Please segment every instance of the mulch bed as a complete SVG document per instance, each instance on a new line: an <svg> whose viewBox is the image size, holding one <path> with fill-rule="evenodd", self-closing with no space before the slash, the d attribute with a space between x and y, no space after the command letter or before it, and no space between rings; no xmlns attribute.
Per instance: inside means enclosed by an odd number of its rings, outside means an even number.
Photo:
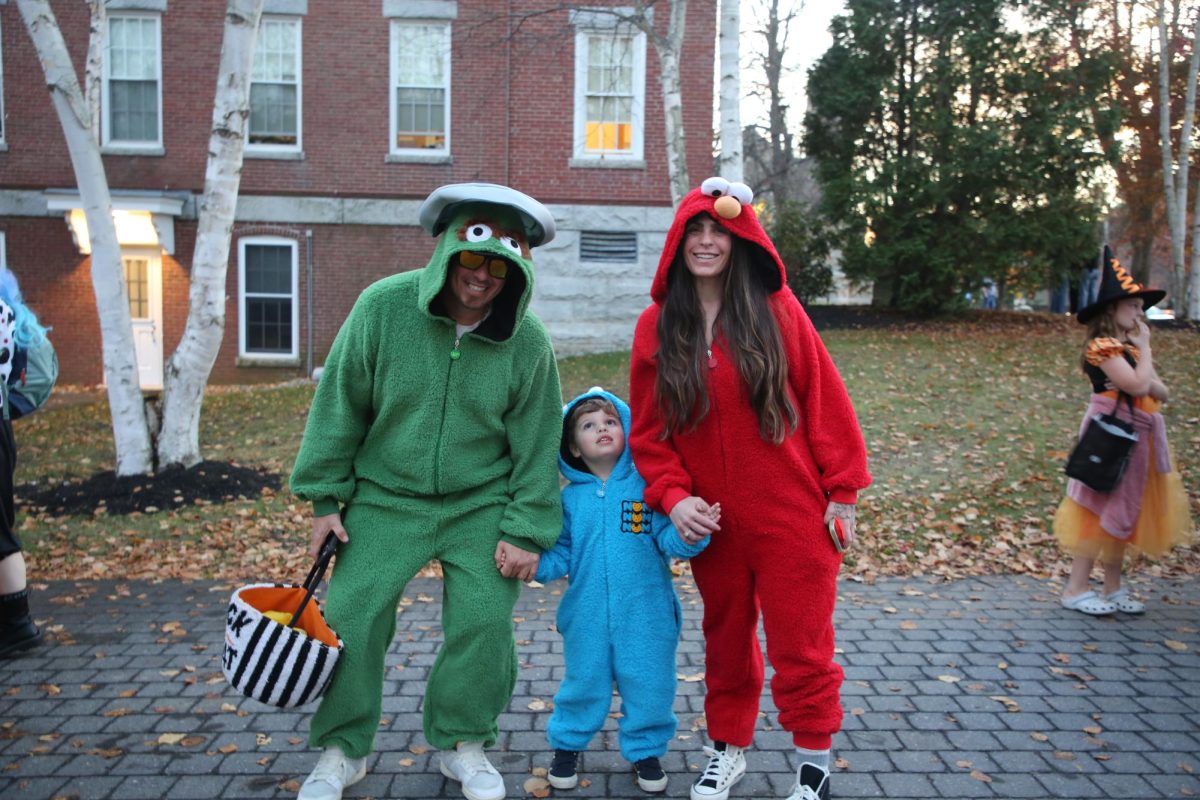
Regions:
<svg viewBox="0 0 1200 800"><path fill-rule="evenodd" d="M18 508L55 515L90 514L105 511L110 514L149 513L197 504L218 503L257 497L266 489L276 492L283 482L278 474L229 462L205 461L191 467L168 467L154 474L119 477L112 471L97 473L85 479L77 478L56 485L22 484L15 488Z"/></svg>

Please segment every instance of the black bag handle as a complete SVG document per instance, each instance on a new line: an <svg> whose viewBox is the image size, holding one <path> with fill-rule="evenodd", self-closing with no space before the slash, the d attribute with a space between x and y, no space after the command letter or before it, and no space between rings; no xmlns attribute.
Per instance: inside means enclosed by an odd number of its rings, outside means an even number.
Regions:
<svg viewBox="0 0 1200 800"><path fill-rule="evenodd" d="M1119 420L1119 413L1122 397L1126 400L1128 405L1131 423L1136 422L1136 417L1134 405L1134 399L1132 395L1124 392L1123 390L1118 389L1118 395L1115 401L1111 416L1115 419Z"/></svg>
<svg viewBox="0 0 1200 800"><path fill-rule="evenodd" d="M303 588L307 591L287 627L295 627L303 611L313 595L317 586L323 579L331 560L337 549L338 540L335 534L331 531L327 536L315 561L303 583Z"/></svg>

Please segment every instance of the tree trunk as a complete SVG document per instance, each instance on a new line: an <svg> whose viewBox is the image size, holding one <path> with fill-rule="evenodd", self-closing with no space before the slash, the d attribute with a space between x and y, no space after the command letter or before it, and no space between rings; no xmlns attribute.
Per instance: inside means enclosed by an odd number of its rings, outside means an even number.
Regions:
<svg viewBox="0 0 1200 800"><path fill-rule="evenodd" d="M149 472L152 468L152 449L139 380L127 292L112 213L111 198L99 149L91 132L90 118L75 71L60 30L47 0L17 0L17 5L39 59L65 137L87 221L92 250L91 274L101 331L104 373L111 410L118 476Z"/></svg>
<svg viewBox="0 0 1200 800"><path fill-rule="evenodd" d="M188 467L200 461L199 424L204 391L224 335L226 278L232 228L240 181L249 108L249 87L257 32L264 0L228 0L214 103L207 168L191 271L188 319L179 345L165 366L162 428L158 440L159 466L179 464Z"/></svg>
<svg viewBox="0 0 1200 800"><path fill-rule="evenodd" d="M1187 288L1184 269L1184 256L1186 243L1187 187L1190 141L1195 102L1196 87L1195 66L1199 55L1194 48L1189 69L1187 94L1179 150L1178 165L1172 154L1170 94L1170 72L1171 58L1165 0L1159 0L1157 7L1157 27L1159 47L1158 75L1159 79L1159 136L1162 153L1164 190L1167 209L1168 230L1171 242L1172 263L1170 291L1173 305L1185 315Z"/></svg>
<svg viewBox="0 0 1200 800"><path fill-rule="evenodd" d="M740 117L741 94L739 52L740 28L740 15L739 0L720 0L719 51L720 86L719 93L720 137L721 148L717 166L717 174L730 181L743 181L743 141Z"/></svg>
<svg viewBox="0 0 1200 800"><path fill-rule="evenodd" d="M99 145L101 137L101 120L100 115L103 57L106 23L106 0L84 0L89 8L90 27L85 75L85 83L84 94L92 127L92 138Z"/></svg>
<svg viewBox="0 0 1200 800"><path fill-rule="evenodd" d="M1200 191L1197 191L1194 201L1192 236L1192 250L1189 281L1189 288L1186 305L1180 301L1172 304L1177 315L1184 310L1187 319L1200 320L1200 246L1196 246L1200 239Z"/></svg>
<svg viewBox="0 0 1200 800"><path fill-rule="evenodd" d="M1187 198L1189 161L1196 104L1198 71L1200 73L1200 17L1198 17L1193 38L1184 111L1184 122L1180 143L1180 174L1178 192L1179 229L1184 246L1180 246L1179 259L1176 265L1173 283L1178 287L1179 294L1172 296L1172 303L1177 315L1189 319L1200 319L1200 297L1196 297L1199 278L1196 271L1197 255L1196 220L1193 221L1192 252L1192 266L1190 284L1184 269L1184 254L1187 232Z"/></svg>
<svg viewBox="0 0 1200 800"><path fill-rule="evenodd" d="M660 83L664 106L668 175L673 203L676 207L691 188L686 159L686 141L682 115L680 60L686 18L687 0L671 0L669 28L666 38L656 35L651 29L646 33L654 43L660 62Z"/></svg>

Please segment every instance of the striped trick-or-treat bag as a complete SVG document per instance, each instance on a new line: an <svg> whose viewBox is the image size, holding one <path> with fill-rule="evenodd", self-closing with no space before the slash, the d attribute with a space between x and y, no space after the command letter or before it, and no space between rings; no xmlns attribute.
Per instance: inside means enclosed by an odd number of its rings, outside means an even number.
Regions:
<svg viewBox="0 0 1200 800"><path fill-rule="evenodd" d="M303 705L320 697L328 684L343 648L343 643L325 621L312 594L323 577L339 541L330 533L303 585L283 584L254 584L241 587L233 593L227 613L222 667L225 677L236 690L249 697L274 706L288 708Z"/></svg>

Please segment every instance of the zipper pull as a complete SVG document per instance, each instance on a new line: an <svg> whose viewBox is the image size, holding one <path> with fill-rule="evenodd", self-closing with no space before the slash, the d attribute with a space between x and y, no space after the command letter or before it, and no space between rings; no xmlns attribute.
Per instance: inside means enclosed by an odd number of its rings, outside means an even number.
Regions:
<svg viewBox="0 0 1200 800"><path fill-rule="evenodd" d="M454 342L452 350L450 356L451 360L457 360L461 357L461 353L459 349L459 345L462 337L457 337Z"/></svg>
<svg viewBox="0 0 1200 800"><path fill-rule="evenodd" d="M600 488L596 492L596 496L601 498L605 497L605 491L607 479L603 481L602 480Z"/></svg>

